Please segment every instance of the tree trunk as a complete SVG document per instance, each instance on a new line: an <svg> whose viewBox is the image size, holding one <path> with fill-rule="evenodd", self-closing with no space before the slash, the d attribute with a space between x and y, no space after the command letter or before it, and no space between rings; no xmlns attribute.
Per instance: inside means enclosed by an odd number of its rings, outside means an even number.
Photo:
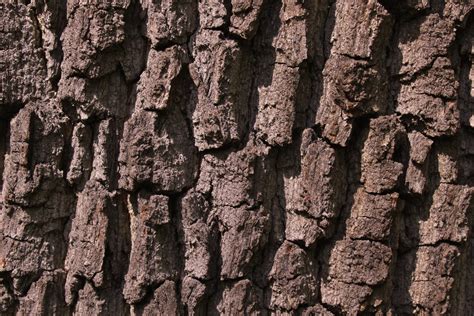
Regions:
<svg viewBox="0 0 474 316"><path fill-rule="evenodd" d="M369 314L470 315L474 310L474 6L472 0L103 0L3 0L0 6L0 315L345 315Z"/></svg>

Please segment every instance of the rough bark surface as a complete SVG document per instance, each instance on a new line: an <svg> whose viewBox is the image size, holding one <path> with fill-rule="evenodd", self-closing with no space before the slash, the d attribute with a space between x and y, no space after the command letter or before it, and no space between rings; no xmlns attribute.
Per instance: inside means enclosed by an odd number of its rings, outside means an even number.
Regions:
<svg viewBox="0 0 474 316"><path fill-rule="evenodd" d="M404 315L472 315L474 307L474 5L470 0L1 0L0 7L0 315Z"/></svg>

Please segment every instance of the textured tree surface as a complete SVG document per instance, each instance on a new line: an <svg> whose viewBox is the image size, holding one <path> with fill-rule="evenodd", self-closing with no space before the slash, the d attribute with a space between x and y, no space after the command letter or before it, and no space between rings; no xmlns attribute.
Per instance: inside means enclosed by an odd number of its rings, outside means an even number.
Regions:
<svg viewBox="0 0 474 316"><path fill-rule="evenodd" d="M410 315L473 315L474 304L474 2L466 0L0 0L0 315Z"/></svg>

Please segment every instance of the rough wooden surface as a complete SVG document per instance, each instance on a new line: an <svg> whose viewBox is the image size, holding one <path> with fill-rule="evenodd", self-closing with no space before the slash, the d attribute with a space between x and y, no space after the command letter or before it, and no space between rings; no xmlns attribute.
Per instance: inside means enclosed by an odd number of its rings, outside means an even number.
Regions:
<svg viewBox="0 0 474 316"><path fill-rule="evenodd" d="M474 2L467 0L1 0L0 7L0 315L378 315L470 315L474 310Z"/></svg>

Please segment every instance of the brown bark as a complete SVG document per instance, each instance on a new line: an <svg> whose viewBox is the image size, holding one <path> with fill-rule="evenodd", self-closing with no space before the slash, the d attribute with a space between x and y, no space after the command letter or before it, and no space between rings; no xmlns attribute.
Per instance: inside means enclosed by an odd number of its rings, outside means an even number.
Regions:
<svg viewBox="0 0 474 316"><path fill-rule="evenodd" d="M474 5L473 0L201 0L3 0L0 7L0 315L346 315L371 314L470 315L474 309Z"/></svg>

